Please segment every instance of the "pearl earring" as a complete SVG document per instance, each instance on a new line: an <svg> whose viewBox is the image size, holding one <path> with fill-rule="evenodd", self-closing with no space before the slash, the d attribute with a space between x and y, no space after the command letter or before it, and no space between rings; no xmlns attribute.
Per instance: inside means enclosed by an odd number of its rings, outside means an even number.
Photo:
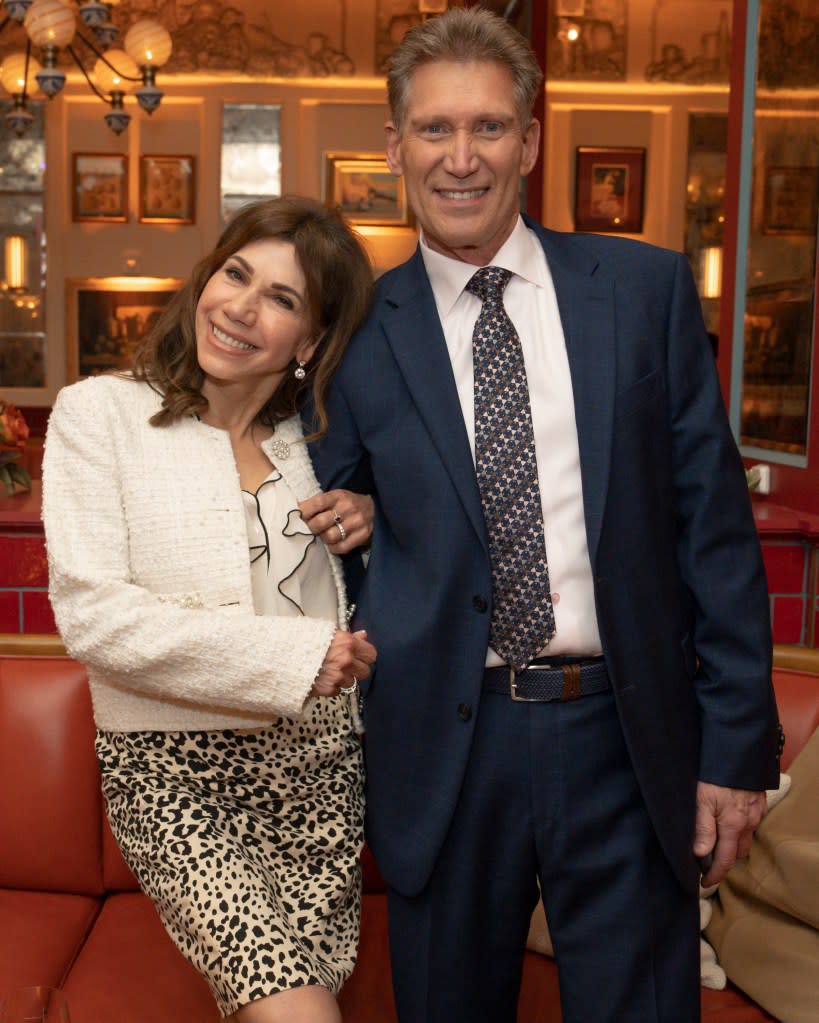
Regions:
<svg viewBox="0 0 819 1023"><path fill-rule="evenodd" d="M302 380L306 377L305 361L299 361L298 366L294 372L295 379Z"/></svg>

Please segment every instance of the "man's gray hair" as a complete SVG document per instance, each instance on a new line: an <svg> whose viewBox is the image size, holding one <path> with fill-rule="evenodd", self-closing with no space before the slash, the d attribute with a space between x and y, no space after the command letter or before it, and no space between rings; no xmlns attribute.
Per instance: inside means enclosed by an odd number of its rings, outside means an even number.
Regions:
<svg viewBox="0 0 819 1023"><path fill-rule="evenodd" d="M431 18L409 30L393 53L387 77L389 104L394 125L400 135L408 103L412 75L421 65L441 61L463 61L492 62L507 68L512 78L514 99L519 112L521 128L525 131L531 121L533 107L544 77L530 44L517 30L501 17L483 8L452 8L441 15Z"/></svg>

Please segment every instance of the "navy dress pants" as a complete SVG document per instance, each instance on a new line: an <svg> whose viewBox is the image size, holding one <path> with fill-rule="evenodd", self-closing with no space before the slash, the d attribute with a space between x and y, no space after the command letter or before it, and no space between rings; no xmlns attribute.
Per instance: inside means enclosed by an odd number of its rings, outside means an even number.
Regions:
<svg viewBox="0 0 819 1023"><path fill-rule="evenodd" d="M404 897L391 888L388 892L392 970L400 1023L515 1023L525 941L540 882L559 971L564 1023L696 1023L700 1017L698 900L680 887L655 839L628 757L611 692L564 702L518 704L505 695L486 693L481 697L471 756L454 820L427 887L416 897Z"/></svg>

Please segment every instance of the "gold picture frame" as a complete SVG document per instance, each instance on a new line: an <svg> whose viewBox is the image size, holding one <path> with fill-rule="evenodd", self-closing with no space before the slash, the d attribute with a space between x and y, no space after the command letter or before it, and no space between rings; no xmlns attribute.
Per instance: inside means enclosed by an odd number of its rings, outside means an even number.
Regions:
<svg viewBox="0 0 819 1023"><path fill-rule="evenodd" d="M392 175L383 153L341 152L329 152L325 154L324 200L337 205L352 224L363 226L383 226L406 227L412 226L413 218L407 200L404 178Z"/></svg>
<svg viewBox="0 0 819 1023"><path fill-rule="evenodd" d="M128 176L127 157L122 154L74 153L72 157L72 218L74 222L123 223L128 221Z"/></svg>
<svg viewBox="0 0 819 1023"><path fill-rule="evenodd" d="M67 382L110 371L129 369L134 347L142 339L166 304L183 283L179 278L107 277L100 278L66 279L66 326Z"/></svg>
<svg viewBox="0 0 819 1023"><path fill-rule="evenodd" d="M606 148L582 146L576 149L576 174L574 224L575 230L599 233L641 233L643 228L644 185L646 150L641 147Z"/></svg>
<svg viewBox="0 0 819 1023"><path fill-rule="evenodd" d="M140 159L139 222L144 223L181 224L195 224L195 197L196 189L195 158L191 156L165 155L142 155Z"/></svg>

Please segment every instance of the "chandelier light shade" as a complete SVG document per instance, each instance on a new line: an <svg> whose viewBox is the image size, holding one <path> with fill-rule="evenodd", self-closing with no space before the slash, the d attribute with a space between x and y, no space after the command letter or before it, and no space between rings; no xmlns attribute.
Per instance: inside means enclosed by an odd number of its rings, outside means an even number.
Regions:
<svg viewBox="0 0 819 1023"><path fill-rule="evenodd" d="M23 21L24 27L33 45L41 47L65 47L72 41L75 33L75 19L73 11L60 0L34 0Z"/></svg>
<svg viewBox="0 0 819 1023"><path fill-rule="evenodd" d="M125 93L133 90L135 81L139 81L138 69L132 59L123 50L116 49L108 51L96 61L93 76L99 90L110 97L111 109L106 113L105 118L108 127L118 135L125 130L130 122L131 116L124 108L123 101Z"/></svg>
<svg viewBox="0 0 819 1023"><path fill-rule="evenodd" d="M24 93L30 94L37 91L38 84L36 80L36 75L41 69L40 64L32 57L24 52L20 51L8 55L3 61L0 71L0 82L9 94L15 97Z"/></svg>
<svg viewBox="0 0 819 1023"><path fill-rule="evenodd" d="M124 50L118 49L109 49L97 60L93 70L93 78L100 91L106 94L117 92L128 93L134 88L134 83L139 80L139 70L134 62Z"/></svg>
<svg viewBox="0 0 819 1023"><path fill-rule="evenodd" d="M22 137L31 125L33 118L26 105L27 97L39 87L36 76L42 70L38 62L30 56L29 49L25 52L16 52L6 56L0 69L0 83L14 99L14 108L5 115L6 124L17 135Z"/></svg>
<svg viewBox="0 0 819 1023"><path fill-rule="evenodd" d="M172 53L172 41L169 32L159 23L148 20L141 20L132 25L126 34L124 41L125 50L140 68L143 84L134 92L140 107L150 115L158 108L164 93L155 85L155 70L166 63Z"/></svg>
<svg viewBox="0 0 819 1023"><path fill-rule="evenodd" d="M130 27L126 34L124 41L124 49L139 67L150 66L156 68L162 67L169 60L172 50L172 41L169 32L159 23L149 20L140 20Z"/></svg>
<svg viewBox="0 0 819 1023"><path fill-rule="evenodd" d="M156 71L169 60L172 50L172 38L163 25L149 19L137 20L126 33L123 49L109 49L116 42L117 30L110 18L110 8L120 1L81 0L78 5L66 0L0 0L5 19L0 25L0 33L9 23L20 22L27 35L26 53L12 55L4 60L0 81L15 100L14 110L5 117L14 132L23 135L33 119L27 109L28 98L38 87L49 99L61 91L67 76L57 65L59 51L65 49L82 73L89 86L111 108L104 117L108 126L117 133L125 129L131 118L124 109L123 100L126 92L133 91L141 108L149 114L159 107L163 94L156 84ZM92 78L74 48L76 39L97 57ZM39 49L42 65L32 57L32 47ZM93 32L93 40L82 33L81 28Z"/></svg>

